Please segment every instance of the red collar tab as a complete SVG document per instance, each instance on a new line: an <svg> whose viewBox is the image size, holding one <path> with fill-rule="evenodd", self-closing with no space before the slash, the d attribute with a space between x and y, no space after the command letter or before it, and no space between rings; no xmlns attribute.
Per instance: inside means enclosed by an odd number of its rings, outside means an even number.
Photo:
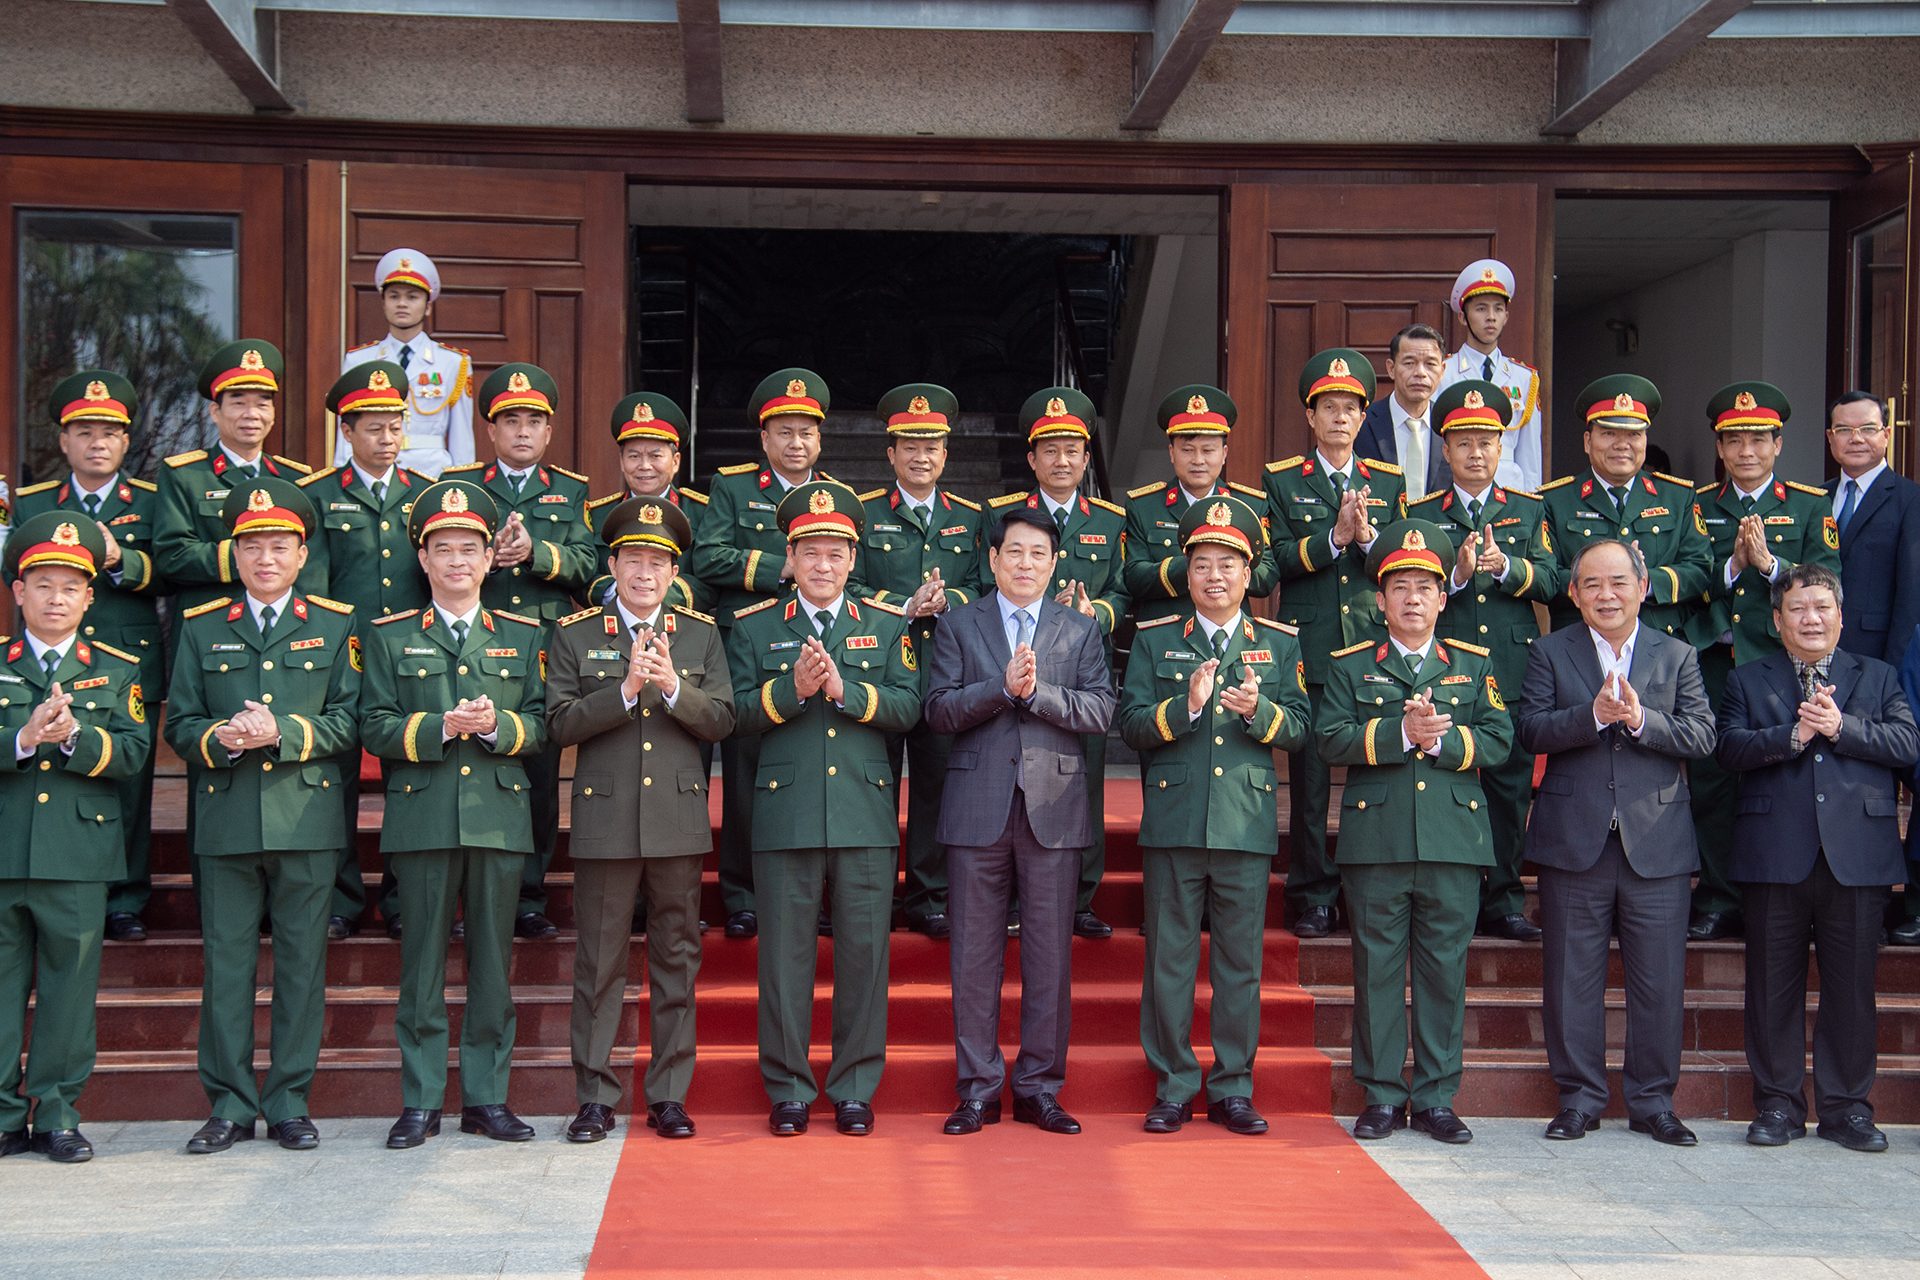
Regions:
<svg viewBox="0 0 1920 1280"><path fill-rule="evenodd" d="M945 509L950 511L952 508L951 498L942 490L939 495Z"/></svg>
<svg viewBox="0 0 1920 1280"><path fill-rule="evenodd" d="M604 617L604 628L606 636L614 636L618 634L619 626L619 620L615 615L609 614Z"/></svg>
<svg viewBox="0 0 1920 1280"><path fill-rule="evenodd" d="M1388 642L1383 642L1376 648L1375 659L1376 664L1384 662L1390 650L1390 646Z"/></svg>
<svg viewBox="0 0 1920 1280"><path fill-rule="evenodd" d="M1580 497L1584 499L1591 495L1595 486L1594 482L1591 478L1583 482L1580 492Z"/></svg>
<svg viewBox="0 0 1920 1280"><path fill-rule="evenodd" d="M1255 634L1251 622L1243 618L1243 635L1246 642L1251 643L1255 641Z"/></svg>
<svg viewBox="0 0 1920 1280"><path fill-rule="evenodd" d="M790 621L795 617L797 609L797 598L788 601L784 614L784 620Z"/></svg>
<svg viewBox="0 0 1920 1280"><path fill-rule="evenodd" d="M1301 471L1302 477L1312 475L1314 470L1315 464L1311 458L1302 463Z"/></svg>
<svg viewBox="0 0 1920 1280"><path fill-rule="evenodd" d="M661 630L667 634L672 634L676 632L676 615L668 611L662 619L661 626Z"/></svg>
<svg viewBox="0 0 1920 1280"><path fill-rule="evenodd" d="M1176 503L1180 488L1177 482L1170 487L1166 497L1165 505L1172 506Z"/></svg>
<svg viewBox="0 0 1920 1280"><path fill-rule="evenodd" d="M88 645L83 641L76 641L73 651L74 654L83 665L91 665L91 651Z"/></svg>
<svg viewBox="0 0 1920 1280"><path fill-rule="evenodd" d="M496 629L492 621L490 612L486 610L482 610L480 614L481 621L488 631L492 632Z"/></svg>
<svg viewBox="0 0 1920 1280"><path fill-rule="evenodd" d="M246 611L246 606L241 602L236 602L230 608L227 617L227 621L234 622L240 619Z"/></svg>
<svg viewBox="0 0 1920 1280"><path fill-rule="evenodd" d="M117 488L117 495L122 502L131 504L133 500L132 489L122 481Z"/></svg>
<svg viewBox="0 0 1920 1280"><path fill-rule="evenodd" d="M768 488L772 485L773 479L771 471L767 469L763 469L759 474L758 483L758 487L763 490Z"/></svg>
<svg viewBox="0 0 1920 1280"><path fill-rule="evenodd" d="M1187 621L1182 633L1183 639L1191 635L1195 625L1195 619L1190 617Z"/></svg>
<svg viewBox="0 0 1920 1280"><path fill-rule="evenodd" d="M1496 501L1504 504L1508 501L1505 492L1496 485L1493 489L1493 496Z"/></svg>
<svg viewBox="0 0 1920 1280"><path fill-rule="evenodd" d="M1444 512L1450 509L1454 499L1454 493L1450 489L1443 498L1442 504L1440 510Z"/></svg>
<svg viewBox="0 0 1920 1280"><path fill-rule="evenodd" d="M1450 666L1450 661L1447 655L1444 645L1436 641L1434 645L1434 651L1442 663Z"/></svg>
<svg viewBox="0 0 1920 1280"><path fill-rule="evenodd" d="M403 487L411 487L409 482L406 477L405 469L400 467L396 467L396 475L399 482Z"/></svg>
<svg viewBox="0 0 1920 1280"><path fill-rule="evenodd" d="M342 468L340 476L340 484L343 490L350 488L357 476L357 472L350 462L348 465Z"/></svg>
<svg viewBox="0 0 1920 1280"><path fill-rule="evenodd" d="M856 605L851 599L846 602L847 610L852 620L856 621L860 621L860 615Z"/></svg>
<svg viewBox="0 0 1920 1280"><path fill-rule="evenodd" d="M1025 504L1030 509L1038 509L1040 504L1040 496L1038 491L1029 495Z"/></svg>
<svg viewBox="0 0 1920 1280"><path fill-rule="evenodd" d="M1646 492L1650 495L1657 496L1657 489L1651 480L1643 476L1641 478Z"/></svg>
<svg viewBox="0 0 1920 1280"><path fill-rule="evenodd" d="M261 459L261 465L270 473L277 477L280 473L278 469L274 464L270 456L263 453Z"/></svg>
<svg viewBox="0 0 1920 1280"><path fill-rule="evenodd" d="M901 501L902 495L897 485L889 500L889 510L897 509Z"/></svg>
<svg viewBox="0 0 1920 1280"><path fill-rule="evenodd" d="M227 456L222 449L216 453L212 466L212 470L216 476L222 475L228 466Z"/></svg>
<svg viewBox="0 0 1920 1280"><path fill-rule="evenodd" d="M550 477L547 471L544 467L536 468L542 487L551 487Z"/></svg>
<svg viewBox="0 0 1920 1280"><path fill-rule="evenodd" d="M676 486L670 485L666 495L669 501L677 507L681 505L680 494Z"/></svg>
<svg viewBox="0 0 1920 1280"><path fill-rule="evenodd" d="M302 598L296 597L292 605L292 611L300 620L305 621L308 619L308 613L306 601Z"/></svg>
<svg viewBox="0 0 1920 1280"><path fill-rule="evenodd" d="M13 642L8 651L8 661L12 662L19 659L25 648L24 641L17 640Z"/></svg>
<svg viewBox="0 0 1920 1280"><path fill-rule="evenodd" d="M69 484L63 483L57 494L56 502L63 505L69 498L71 494L71 488Z"/></svg>
<svg viewBox="0 0 1920 1280"><path fill-rule="evenodd" d="M490 465L482 477L483 483L490 483L498 474L498 465Z"/></svg>
<svg viewBox="0 0 1920 1280"><path fill-rule="evenodd" d="M1783 501L1786 499L1787 495L1784 484L1776 480L1773 487L1775 499Z"/></svg>
<svg viewBox="0 0 1920 1280"><path fill-rule="evenodd" d="M422 630L425 631L431 628L435 619L435 612L432 608L428 608L423 612L422 619Z"/></svg>
<svg viewBox="0 0 1920 1280"><path fill-rule="evenodd" d="M1363 460L1356 458L1353 463L1354 470L1358 472L1362 477L1370 480L1372 477Z"/></svg>

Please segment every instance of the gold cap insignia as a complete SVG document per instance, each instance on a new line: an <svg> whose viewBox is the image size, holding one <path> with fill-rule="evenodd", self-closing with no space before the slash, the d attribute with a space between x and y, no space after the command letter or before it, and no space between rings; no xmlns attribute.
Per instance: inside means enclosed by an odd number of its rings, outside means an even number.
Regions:
<svg viewBox="0 0 1920 1280"><path fill-rule="evenodd" d="M1332 377L1346 377L1351 376L1349 366L1343 358L1336 358L1331 361L1327 374Z"/></svg>
<svg viewBox="0 0 1920 1280"><path fill-rule="evenodd" d="M1750 411L1754 409L1757 403L1755 398L1751 393L1743 391L1736 395L1734 406L1738 411Z"/></svg>
<svg viewBox="0 0 1920 1280"><path fill-rule="evenodd" d="M1232 513L1228 503L1220 502L1209 506L1206 516L1207 523L1216 526L1230 526L1232 522Z"/></svg>
<svg viewBox="0 0 1920 1280"><path fill-rule="evenodd" d="M927 414L930 410L930 404L925 396L914 396L910 402L909 411L914 414Z"/></svg>
<svg viewBox="0 0 1920 1280"><path fill-rule="evenodd" d="M1482 269L1481 278L1482 282L1493 283L1498 283L1498 275L1495 269L1491 267L1487 267Z"/></svg>
<svg viewBox="0 0 1920 1280"><path fill-rule="evenodd" d="M1485 401L1483 395L1477 391L1470 390L1464 397L1463 406L1469 409L1479 409L1485 407Z"/></svg>
<svg viewBox="0 0 1920 1280"><path fill-rule="evenodd" d="M85 390L84 397L87 401L105 401L110 399L108 389L103 382L96 380L88 383Z"/></svg>
<svg viewBox="0 0 1920 1280"><path fill-rule="evenodd" d="M1422 533L1417 529L1409 529L1403 537L1402 549L1410 551L1425 551L1427 547Z"/></svg>
<svg viewBox="0 0 1920 1280"><path fill-rule="evenodd" d="M77 527L73 524L64 522L57 526L50 540L56 545L63 546L79 546L80 540Z"/></svg>
<svg viewBox="0 0 1920 1280"><path fill-rule="evenodd" d="M1635 403L1630 393L1620 392L1614 400L1614 407L1617 411L1630 412L1634 409Z"/></svg>
<svg viewBox="0 0 1920 1280"><path fill-rule="evenodd" d="M791 397L802 397L806 395L807 389L805 382L796 378L787 383L786 394Z"/></svg>
<svg viewBox="0 0 1920 1280"><path fill-rule="evenodd" d="M832 494L823 489L813 493L809 500L809 512L816 515L833 513L835 509Z"/></svg>
<svg viewBox="0 0 1920 1280"><path fill-rule="evenodd" d="M398 264L401 269L406 270L411 268L411 259L403 256L400 260Z"/></svg>
<svg viewBox="0 0 1920 1280"><path fill-rule="evenodd" d="M371 373L368 383L367 389L382 391L391 390L391 383L384 371L376 369Z"/></svg>
<svg viewBox="0 0 1920 1280"><path fill-rule="evenodd" d="M1209 406L1204 396L1196 394L1189 399L1187 409L1189 413L1198 414L1207 412Z"/></svg>
<svg viewBox="0 0 1920 1280"><path fill-rule="evenodd" d="M508 388L510 392L524 392L530 389L530 381L524 373L516 371L509 376Z"/></svg>
<svg viewBox="0 0 1920 1280"><path fill-rule="evenodd" d="M1055 397L1048 400L1044 417L1062 417L1068 414L1063 398Z"/></svg>
<svg viewBox="0 0 1920 1280"><path fill-rule="evenodd" d="M441 511L448 513L454 513L465 512L469 510L469 504L467 496L464 491L458 488L451 488L442 496Z"/></svg>
<svg viewBox="0 0 1920 1280"><path fill-rule="evenodd" d="M247 370L263 370L265 367L263 358L258 351L249 349L243 355L240 362L240 368Z"/></svg>
<svg viewBox="0 0 1920 1280"><path fill-rule="evenodd" d="M256 489L249 495L247 505L250 511L259 512L271 509L273 505L272 495L266 489Z"/></svg>
<svg viewBox="0 0 1920 1280"><path fill-rule="evenodd" d="M632 420L636 422L651 422L656 418L651 405L643 401L635 405Z"/></svg>
<svg viewBox="0 0 1920 1280"><path fill-rule="evenodd" d="M649 504L642 507L637 515L640 523L657 525L662 523L663 519L662 509L656 505Z"/></svg>

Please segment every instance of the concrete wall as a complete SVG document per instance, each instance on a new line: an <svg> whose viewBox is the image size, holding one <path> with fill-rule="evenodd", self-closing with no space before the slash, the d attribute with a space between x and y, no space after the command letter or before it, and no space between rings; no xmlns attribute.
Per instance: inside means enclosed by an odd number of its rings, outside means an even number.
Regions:
<svg viewBox="0 0 1920 1280"><path fill-rule="evenodd" d="M1826 475L1823 435L1827 235L1813 231L1763 231L1740 240L1730 253L1579 312L1555 317L1555 475L1575 472L1585 465L1580 445L1582 414L1578 394L1593 379L1617 372L1647 376L1662 392L1663 408L1649 436L1669 452L1675 474L1703 483L1713 479L1716 457L1704 406L1716 390L1734 380L1762 379L1780 386L1796 410L1784 432L1779 477L1816 485ZM1617 335L1604 326L1609 318L1638 326L1638 353L1620 355Z"/></svg>
<svg viewBox="0 0 1920 1280"><path fill-rule="evenodd" d="M1215 383L1218 376L1218 241L1216 236L1156 236L1150 254L1143 253L1129 286L1128 313L1120 353L1124 374L1115 408L1110 406L1109 471L1115 488L1122 490L1168 477L1169 469L1166 440L1157 423L1157 406L1169 390L1191 383Z"/></svg>

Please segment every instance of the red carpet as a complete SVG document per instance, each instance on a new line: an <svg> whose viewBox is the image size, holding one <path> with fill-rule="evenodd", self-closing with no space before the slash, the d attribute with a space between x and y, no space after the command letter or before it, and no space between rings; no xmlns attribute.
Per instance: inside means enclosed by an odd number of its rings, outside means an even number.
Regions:
<svg viewBox="0 0 1920 1280"><path fill-rule="evenodd" d="M1086 1132L1076 1137L1048 1135L1009 1119L977 1136L949 1138L939 1134L940 1116L880 1113L876 1135L858 1140L835 1134L823 1100L807 1137L777 1140L766 1133L763 1116L698 1116L700 1138L665 1142L640 1125L628 1135L588 1270L589 1280L636 1277L882 1276L1029 1278L1407 1275L1484 1279L1485 1274L1447 1233L1369 1159L1333 1119L1269 1115L1274 1130L1263 1138L1237 1138L1201 1121L1174 1136L1147 1136L1134 1115L1081 1115Z"/></svg>

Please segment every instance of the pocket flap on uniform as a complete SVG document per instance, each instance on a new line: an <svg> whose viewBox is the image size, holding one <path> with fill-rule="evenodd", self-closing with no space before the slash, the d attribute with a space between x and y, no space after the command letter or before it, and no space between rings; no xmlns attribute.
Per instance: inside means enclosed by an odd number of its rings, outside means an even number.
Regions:
<svg viewBox="0 0 1920 1280"><path fill-rule="evenodd" d="M679 790L684 793L697 793L704 790L709 776L698 769L683 769L676 772Z"/></svg>
<svg viewBox="0 0 1920 1280"><path fill-rule="evenodd" d="M1865 813L1871 817L1897 817L1897 804L1895 796L1885 795L1870 795L1864 798Z"/></svg>
<svg viewBox="0 0 1920 1280"><path fill-rule="evenodd" d="M445 674L448 669L447 659L441 654L436 652L431 654L403 654L396 659L396 671L400 677L425 677Z"/></svg>
<svg viewBox="0 0 1920 1280"><path fill-rule="evenodd" d="M1771 812L1772 796L1763 794L1740 795L1737 804L1736 814L1759 814Z"/></svg>
<svg viewBox="0 0 1920 1280"><path fill-rule="evenodd" d="M1484 806L1485 799L1483 790L1477 785L1457 783L1452 786L1453 799L1458 803L1476 811Z"/></svg>
<svg viewBox="0 0 1920 1280"><path fill-rule="evenodd" d="M254 653L251 648L237 644L232 649L203 653L201 662L203 671L212 672L221 672L251 668L254 662Z"/></svg>
<svg viewBox="0 0 1920 1280"><path fill-rule="evenodd" d="M1343 794L1342 808L1363 808L1377 806L1385 803L1388 797L1388 788L1385 784L1373 783L1347 784Z"/></svg>
<svg viewBox="0 0 1920 1280"><path fill-rule="evenodd" d="M1539 635L1538 626L1532 622L1512 625L1511 637L1514 642L1525 644L1531 644Z"/></svg>
<svg viewBox="0 0 1920 1280"><path fill-rule="evenodd" d="M893 778L890 766L884 762L875 763L871 762L864 765L864 774L866 781L877 786L883 787L891 785Z"/></svg>
<svg viewBox="0 0 1920 1280"><path fill-rule="evenodd" d="M1265 792L1273 792L1277 784L1277 776L1273 769L1256 766L1249 766L1248 773L1248 781L1253 789Z"/></svg>
<svg viewBox="0 0 1920 1280"><path fill-rule="evenodd" d="M576 773L573 782L572 796L577 803L584 797L589 799L610 796L613 792L612 775L604 773Z"/></svg>
<svg viewBox="0 0 1920 1280"><path fill-rule="evenodd" d="M756 789L774 790L780 787L792 785L796 767L790 763L762 764L756 773Z"/></svg>
<svg viewBox="0 0 1920 1280"><path fill-rule="evenodd" d="M302 766L301 773L302 782L307 786L329 789L338 783L338 769L334 764L325 762L313 762Z"/></svg>
<svg viewBox="0 0 1920 1280"><path fill-rule="evenodd" d="M1189 775L1189 766L1183 763L1168 763L1150 766L1145 777L1145 786L1153 788L1163 789L1169 786L1185 785Z"/></svg>
<svg viewBox="0 0 1920 1280"><path fill-rule="evenodd" d="M1302 605L1294 605L1283 602L1280 607L1279 612L1282 621L1287 621L1294 625L1299 625L1313 621L1317 615L1317 610L1314 606Z"/></svg>
<svg viewBox="0 0 1920 1280"><path fill-rule="evenodd" d="M523 766L517 763L497 765L496 772L497 784L502 788L518 793L530 790L530 783Z"/></svg>
<svg viewBox="0 0 1920 1280"><path fill-rule="evenodd" d="M201 775L201 780L204 784L205 793L212 793L229 789L233 774L231 769L214 769L205 771Z"/></svg>
<svg viewBox="0 0 1920 1280"><path fill-rule="evenodd" d="M85 822L100 824L111 821L118 822L120 815L120 804L117 792L101 795L80 797L77 801L77 812L80 819Z"/></svg>
<svg viewBox="0 0 1920 1280"><path fill-rule="evenodd" d="M408 793L425 790L432 782L432 769L415 766L394 768L388 780L387 789L389 793Z"/></svg>

